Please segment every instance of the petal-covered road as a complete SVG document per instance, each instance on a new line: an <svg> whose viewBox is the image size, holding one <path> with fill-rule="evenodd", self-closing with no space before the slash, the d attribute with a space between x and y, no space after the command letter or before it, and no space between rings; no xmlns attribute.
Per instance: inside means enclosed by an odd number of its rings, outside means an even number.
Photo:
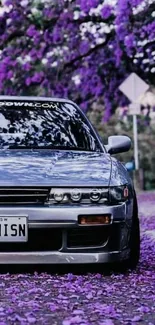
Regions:
<svg viewBox="0 0 155 325"><path fill-rule="evenodd" d="M77 324L85 325L92 324L97 325L142 324L155 325L155 203L155 193L144 193L139 196L139 205L141 225L141 259L139 267L136 271L123 274L97 274L77 275L70 273L63 275L50 275L47 273L38 273L30 274L26 273L16 274L0 274L0 325L14 324L21 324L25 325L30 324L72 325Z"/></svg>

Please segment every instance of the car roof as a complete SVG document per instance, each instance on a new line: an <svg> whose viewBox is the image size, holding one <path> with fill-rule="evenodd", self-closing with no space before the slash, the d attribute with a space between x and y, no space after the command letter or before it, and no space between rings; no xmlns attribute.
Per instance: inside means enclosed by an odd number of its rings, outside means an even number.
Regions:
<svg viewBox="0 0 155 325"><path fill-rule="evenodd" d="M0 100L27 100L25 101L31 100L36 101L34 100L39 101L48 101L61 102L65 102L75 105L77 104L72 101L68 99L55 97L51 97L35 96L14 96L4 95L0 95Z"/></svg>

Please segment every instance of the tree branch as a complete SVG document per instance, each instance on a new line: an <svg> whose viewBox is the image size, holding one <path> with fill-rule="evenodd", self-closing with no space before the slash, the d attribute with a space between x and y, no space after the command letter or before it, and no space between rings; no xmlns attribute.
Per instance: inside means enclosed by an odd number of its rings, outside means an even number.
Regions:
<svg viewBox="0 0 155 325"><path fill-rule="evenodd" d="M103 43L99 44L98 44L92 48L90 48L87 52L76 57L69 62L68 62L64 64L64 68L66 68L72 65L76 62L83 59L83 58L87 57L99 49L106 45L109 41L113 34L113 32L112 32L110 33L109 33L106 39Z"/></svg>

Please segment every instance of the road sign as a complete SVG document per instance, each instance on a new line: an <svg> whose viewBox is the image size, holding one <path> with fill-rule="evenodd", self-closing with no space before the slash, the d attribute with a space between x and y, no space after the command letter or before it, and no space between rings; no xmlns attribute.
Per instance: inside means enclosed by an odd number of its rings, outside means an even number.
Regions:
<svg viewBox="0 0 155 325"><path fill-rule="evenodd" d="M131 102L136 102L140 96L146 92L149 88L149 85L144 81L136 74L135 73L131 73L119 87L119 88L126 96Z"/></svg>
<svg viewBox="0 0 155 325"><path fill-rule="evenodd" d="M131 102L131 104L129 106L129 114L132 115L133 115L133 124L134 144L134 151L135 169L138 170L139 168L138 147L138 141L137 122L137 115L140 114L140 105L138 102L139 97L145 93L149 88L149 85L144 81L136 74L135 73L131 73L119 87L119 88L122 92Z"/></svg>

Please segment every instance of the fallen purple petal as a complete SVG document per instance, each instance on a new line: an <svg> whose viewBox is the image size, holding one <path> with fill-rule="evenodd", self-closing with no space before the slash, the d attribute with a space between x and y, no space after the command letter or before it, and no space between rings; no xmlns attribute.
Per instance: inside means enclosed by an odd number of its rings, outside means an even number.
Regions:
<svg viewBox="0 0 155 325"><path fill-rule="evenodd" d="M138 316L134 316L131 320L133 322L138 322L142 320L142 317L137 315Z"/></svg>

